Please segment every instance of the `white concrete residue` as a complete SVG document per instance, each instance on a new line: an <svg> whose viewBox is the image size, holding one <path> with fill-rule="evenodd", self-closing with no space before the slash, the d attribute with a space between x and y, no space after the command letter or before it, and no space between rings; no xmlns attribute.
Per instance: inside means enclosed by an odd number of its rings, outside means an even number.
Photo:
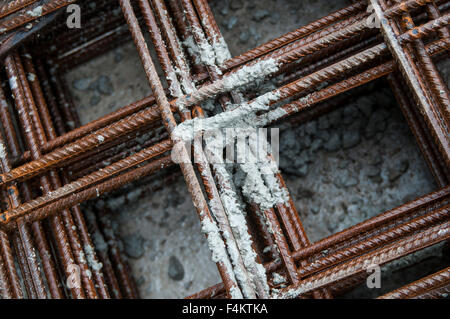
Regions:
<svg viewBox="0 0 450 319"><path fill-rule="evenodd" d="M201 30L197 27L192 27L191 29L194 34L201 40L196 44L191 35L192 39L188 38L185 44L191 47L192 52L196 52L202 62L207 65L211 66L215 66L216 57L215 52L212 46L208 42L205 38ZM193 45L197 47L197 51L192 47Z"/></svg>
<svg viewBox="0 0 450 319"><path fill-rule="evenodd" d="M5 159L7 155L7 152L5 146L3 142L0 142L0 159Z"/></svg>
<svg viewBox="0 0 450 319"><path fill-rule="evenodd" d="M189 53L196 59L195 62L197 63L201 62L200 59L200 55L198 47L195 42L194 38L191 34L191 36L187 37L182 43L186 48Z"/></svg>
<svg viewBox="0 0 450 319"><path fill-rule="evenodd" d="M32 10L27 11L27 14L33 17L40 17L42 14L43 9L42 6L38 6Z"/></svg>
<svg viewBox="0 0 450 319"><path fill-rule="evenodd" d="M231 58L231 55L228 46L223 37L218 38L214 40L212 44L213 48L215 52L216 60L217 65L220 66L227 60Z"/></svg>
<svg viewBox="0 0 450 319"><path fill-rule="evenodd" d="M255 127L256 123L255 118L255 112L263 110L268 110L270 102L279 100L279 95L275 92L269 92L257 98L253 102L240 104L239 106L232 110L223 112L209 118L195 118L184 122L177 126L173 132L173 136L177 139L187 141L193 140L195 135L201 131L208 130L231 128L244 128Z"/></svg>
<svg viewBox="0 0 450 319"><path fill-rule="evenodd" d="M170 93L173 97L179 97L181 92L175 87L174 83L177 83L178 81L176 74L174 72L170 72L167 76L167 81L169 85L169 89Z"/></svg>
<svg viewBox="0 0 450 319"><path fill-rule="evenodd" d="M93 247L89 245L85 245L84 250L85 251L87 256L87 260L89 265L94 271L98 271L102 269L103 265L101 262L96 261L95 257L95 251Z"/></svg>
<svg viewBox="0 0 450 319"><path fill-rule="evenodd" d="M15 76L14 76L10 78L9 77L9 82L11 89L12 90L17 89L18 85L17 80Z"/></svg>
<svg viewBox="0 0 450 319"><path fill-rule="evenodd" d="M223 63L231 57L227 44L223 38L218 38L213 40L211 45L204 36L203 32L197 27L192 27L192 32L200 39L200 43L196 43L192 35L187 38L183 43L186 47L189 52L196 58L196 63L201 62L209 66L214 66L214 67L222 65ZM221 74L220 70L216 68L216 71Z"/></svg>
<svg viewBox="0 0 450 319"><path fill-rule="evenodd" d="M98 135L97 138L97 139L101 144L105 139L102 135Z"/></svg>
<svg viewBox="0 0 450 319"><path fill-rule="evenodd" d="M233 267L234 274L238 282L241 283L241 287L244 298L251 298L254 294L252 288L248 286L247 281L248 283L248 273L244 271L239 267L237 267L237 264L241 258L239 250L237 246L231 244L235 239L233 235L226 231L222 233L224 238L226 242L226 247L232 263ZM211 208L211 212L216 216L214 212L218 211L222 205L219 197L213 197L210 202Z"/></svg>
<svg viewBox="0 0 450 319"><path fill-rule="evenodd" d="M227 90L231 90L238 87L244 86L246 85L262 79L273 73L277 72L279 69L279 65L277 61L271 58L272 59L263 60L259 61L259 62L249 66L245 66L232 73L231 73L223 78L224 86Z"/></svg>
<svg viewBox="0 0 450 319"><path fill-rule="evenodd" d="M249 234L245 217L245 212L243 211L237 195L229 183L231 181L231 177L223 164L215 164L214 168L217 174L223 178L222 182L228 182L221 190L220 195L224 208L227 214L230 226L234 234L245 267L250 271L246 272L252 281L254 288L260 287L268 294L269 288L267 284L267 279L265 269L262 265L256 262L257 255L256 254L252 247L252 240Z"/></svg>
<svg viewBox="0 0 450 319"><path fill-rule="evenodd" d="M288 114L284 108L282 107L278 107L276 108L258 116L257 121L258 121L257 126L259 127L263 127L279 120Z"/></svg>
<svg viewBox="0 0 450 319"><path fill-rule="evenodd" d="M221 81L213 82L209 87L208 84L197 91L193 91L190 95L195 99L203 100L206 98L211 98L219 94L218 89L222 93L228 92L250 84L260 83L263 80L269 75L274 73L279 70L279 64L273 59L269 59L267 60L262 60L252 65L243 67L234 72L224 76ZM185 106L189 97L183 96L175 102L179 106ZM189 43L188 48L192 45L196 45L189 39L185 44ZM215 88L211 94L211 86ZM220 71L217 67L215 71Z"/></svg>
<svg viewBox="0 0 450 319"><path fill-rule="evenodd" d="M219 229L216 224L209 219L210 218L204 217L201 222L202 228L202 232L207 235L208 246L212 254L212 261L217 263L221 263L226 266L224 267L229 270L233 269L229 259L225 245L220 235ZM242 294L239 289L235 288L232 294L232 298L240 299L243 298ZM234 281L236 276L242 274L236 274L228 272L229 277ZM201 216L205 216L203 210L200 214Z"/></svg>
<svg viewBox="0 0 450 319"><path fill-rule="evenodd" d="M28 73L27 77L29 81L33 82L34 81L36 77L35 74L31 73Z"/></svg>
<svg viewBox="0 0 450 319"><path fill-rule="evenodd" d="M276 272L274 272L272 273L273 279L273 284L276 285L284 283L288 282L287 281L285 277L281 275Z"/></svg>
<svg viewBox="0 0 450 319"><path fill-rule="evenodd" d="M272 208L278 204L283 204L289 201L288 193L280 185L274 174L278 172L275 162L267 160L262 162L257 160L253 154L254 149L248 154L249 158L247 163L240 164L240 167L246 174L242 187L242 191L245 197L251 202L258 204L263 211ZM263 150L259 150L260 153ZM270 228L273 225L269 225Z"/></svg>
<svg viewBox="0 0 450 319"><path fill-rule="evenodd" d="M212 253L212 261L217 262L215 263L225 262L228 258L223 241L220 237L219 230L216 225L216 224L211 221L207 218L202 219L202 232L208 236L208 245Z"/></svg>

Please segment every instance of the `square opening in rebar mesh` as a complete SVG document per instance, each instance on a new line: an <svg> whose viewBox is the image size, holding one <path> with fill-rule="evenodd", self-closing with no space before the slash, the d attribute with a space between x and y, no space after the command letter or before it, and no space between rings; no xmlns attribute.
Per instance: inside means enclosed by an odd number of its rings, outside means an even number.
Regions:
<svg viewBox="0 0 450 319"><path fill-rule="evenodd" d="M82 125L86 124L112 112L120 108L130 104L150 95L151 91L133 42L127 42L125 44L80 65L66 73L65 78L71 91L75 108Z"/></svg>

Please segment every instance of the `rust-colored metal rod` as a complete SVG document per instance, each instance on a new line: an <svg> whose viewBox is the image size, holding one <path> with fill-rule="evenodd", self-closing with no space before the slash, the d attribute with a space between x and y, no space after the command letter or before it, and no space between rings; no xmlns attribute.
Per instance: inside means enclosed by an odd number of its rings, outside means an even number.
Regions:
<svg viewBox="0 0 450 319"><path fill-rule="evenodd" d="M306 109L320 102L322 102L334 96L336 96L351 89L358 87L364 84L386 75L394 71L396 66L394 61L389 61L337 83L323 89L314 92L291 103L286 104L264 114L259 117L260 121L265 125L267 125L301 111ZM427 51L431 56L447 49L447 44L443 41L439 40L432 43L427 46ZM285 111L280 112L280 108Z"/></svg>
<svg viewBox="0 0 450 319"><path fill-rule="evenodd" d="M263 212L266 217L267 222L270 224L273 230L273 235L274 239L280 253L282 262L287 270L287 274L289 279L292 284L297 284L301 281L298 275L298 271L293 258L292 253L289 248L287 242L280 225L274 210L270 209Z"/></svg>
<svg viewBox="0 0 450 319"><path fill-rule="evenodd" d="M154 108L146 108L106 127L100 129L83 137L75 142L71 143L44 155L37 159L13 170L7 174L0 175L0 179L3 184L12 180L32 177L45 171L52 168L62 160L68 160L82 153L95 148L102 144L111 141L116 138L130 133L140 126L151 123L160 119L158 110Z"/></svg>
<svg viewBox="0 0 450 319"><path fill-rule="evenodd" d="M99 129L118 121L142 110L147 107L153 108L157 114L158 112L157 107L153 106L155 101L153 96L148 96L143 99L121 108L103 117L76 128L49 141L41 147L42 152L45 153L55 150L57 148L81 138ZM19 162L29 161L31 158L29 151L25 151Z"/></svg>
<svg viewBox="0 0 450 319"><path fill-rule="evenodd" d="M3 261L6 269L8 273L8 280L10 280L11 289L11 293L14 298L23 298L23 295L18 276L15 266L9 239L7 235L1 227L0 229L0 252L3 256ZM8 108L2 88L0 86L0 117L2 124L5 123L4 110L8 110ZM7 125L2 125L8 138L10 132L11 128ZM5 288L8 288L8 284L9 283L5 282ZM2 143L4 152L6 152L6 149Z"/></svg>
<svg viewBox="0 0 450 319"><path fill-rule="evenodd" d="M0 298L3 299L10 299L14 298L11 287L10 281L7 272L6 268L4 267L5 263L4 263L2 254L0 252Z"/></svg>
<svg viewBox="0 0 450 319"><path fill-rule="evenodd" d="M325 250L329 250L335 246L357 237L365 233L390 224L402 218L409 216L415 212L427 209L436 205L449 204L450 186L447 186L440 190L424 196L413 201L371 218L351 227L339 232L301 249L293 253L294 259L300 261L320 253ZM267 269L271 271L280 267L281 263L271 262L266 265Z"/></svg>
<svg viewBox="0 0 450 319"><path fill-rule="evenodd" d="M34 2L36 2L36 0L14 0L1 5L0 8L0 18L1 18L17 11L29 5Z"/></svg>
<svg viewBox="0 0 450 319"><path fill-rule="evenodd" d="M413 42L413 45L416 51L416 57L419 62L418 67L425 71L422 73L428 81L427 86L429 87L433 97L433 99L440 109L443 114L443 116L447 118L447 126L449 121L448 120L450 116L450 103L447 85L445 83L439 73L421 41L418 40ZM447 38L449 46L450 44L450 39Z"/></svg>
<svg viewBox="0 0 450 319"><path fill-rule="evenodd" d="M25 129L25 138L32 155L35 159L40 156L36 135L36 132L33 127L29 113L26 106L35 109L34 101L33 101L30 90L25 79L26 76L17 54L14 56L10 61L7 57L8 69L12 72L9 77L15 79L17 88L12 91L15 91L16 106L18 109L20 121ZM58 216L54 216L51 220L53 233L57 239L57 243L66 269L67 278L72 275L76 276L75 271L71 265L74 259L72 255L72 249L69 242L74 238L67 234L63 224L70 225L74 224L69 220L69 216L63 212L62 216L65 224ZM50 182L47 176L42 176L41 181L44 191L50 191ZM73 294L80 297L84 297L80 288L74 287L72 290ZM75 251L79 264L81 263L79 254L80 250L75 244Z"/></svg>
<svg viewBox="0 0 450 319"><path fill-rule="evenodd" d="M173 97L180 96L182 92L180 85L178 81L165 44L163 39L158 25L149 2L146 0L139 0L138 2L142 13L152 41L155 49L161 66L170 89L170 92Z"/></svg>
<svg viewBox="0 0 450 319"><path fill-rule="evenodd" d="M421 294L414 297L416 299L436 299L447 298L450 292L450 284L448 284L441 287L434 288Z"/></svg>
<svg viewBox="0 0 450 319"><path fill-rule="evenodd" d="M432 1L427 5L426 9L428 17L435 19L439 18L441 15L438 7L434 1ZM440 29L439 28L438 32L441 39L445 39L449 37L450 35L450 33L447 27L444 27Z"/></svg>
<svg viewBox="0 0 450 319"><path fill-rule="evenodd" d="M34 210L44 207L50 203L57 202L70 195L75 194L86 188L91 187L110 178L110 177L118 174L145 162L170 150L172 146L171 140L166 140L162 142L145 149L128 157L110 165L98 171L96 171L77 180L60 187L51 193L45 194L1 215L0 219L8 221L12 221L31 213Z"/></svg>
<svg viewBox="0 0 450 319"><path fill-rule="evenodd" d="M420 209L424 208L444 200L448 200L450 193L450 186L447 186L435 192L431 193L405 204L376 216L328 237L313 244L312 245L294 253L296 260L300 260L321 252L332 246L345 241L359 234L361 234L367 231L387 224Z"/></svg>
<svg viewBox="0 0 450 319"><path fill-rule="evenodd" d="M379 44L344 60L322 69L314 73L278 89L277 91L282 94L282 98L287 98L304 90L325 81L349 71L355 67L365 64L387 53L387 47L383 44ZM181 97L172 102L176 105L180 104L186 107L199 103L204 100L233 89L225 85L224 79L231 75L227 74L224 78L202 87L189 95ZM291 94L288 93L289 90Z"/></svg>
<svg viewBox="0 0 450 319"><path fill-rule="evenodd" d="M318 32L294 42L247 63L246 65L252 65L264 60L275 59L280 65L287 65L299 59L334 45L338 47L343 44L343 40L352 38L356 36L363 36L368 33L374 33L368 27L364 19L368 13L362 13L349 17L349 18Z"/></svg>
<svg viewBox="0 0 450 319"><path fill-rule="evenodd" d="M0 36L0 58L2 58L15 48L17 47L30 38L34 35L39 34L40 31L57 19L61 12L57 11L45 16L35 23L31 29L24 27Z"/></svg>
<svg viewBox="0 0 450 319"><path fill-rule="evenodd" d="M41 208L35 210L23 218L28 222L41 220L53 215L57 212L81 203L90 199L98 197L102 194L118 188L126 184L159 170L163 167L168 167L174 164L169 156L167 156L149 163L136 169L115 177L77 193L68 196L60 200L61 201L51 203ZM16 226L12 223L5 226L5 229L12 231Z"/></svg>
<svg viewBox="0 0 450 319"><path fill-rule="evenodd" d="M148 138L145 142L141 144L135 139L125 143L120 144L118 147L110 149L103 154L97 154L97 156L93 156L94 160L88 158L85 160L80 162L80 164L75 163L67 168L71 173L70 175L72 180L75 180L79 178L89 174L96 170L100 169L110 164L118 161L151 146L155 144L159 143L168 138L168 135L165 131L164 134L152 138Z"/></svg>
<svg viewBox="0 0 450 319"><path fill-rule="evenodd" d="M415 52L415 58L418 62L416 66L420 75L424 75L427 81L423 83L425 90L429 91L429 95L432 103L438 108L440 108L444 115L448 118L450 115L448 89L441 77L438 71L434 65L424 46L423 42L419 39L414 39L412 42L412 48L411 53ZM412 31L414 30L414 22L409 14L403 14L402 21L400 28L402 25L404 29ZM450 41L448 37L448 33L447 26L438 30L441 35L445 36L441 38L450 45ZM433 27L440 24L433 20L437 23L432 23ZM436 19L440 19L439 15Z"/></svg>
<svg viewBox="0 0 450 319"><path fill-rule="evenodd" d="M285 72L285 76L278 81L279 85L284 85L316 71L326 66L336 62L341 59L343 59L366 48L381 43L378 40L378 36L375 36L368 39L362 41L358 41L354 44L348 47L330 55L325 52L319 52L311 55L311 61L309 56L304 58L291 72L290 70ZM331 48L333 53L335 49L333 45Z"/></svg>
<svg viewBox="0 0 450 319"><path fill-rule="evenodd" d="M44 285L44 280L40 271L32 238L28 226L26 226L21 219L17 221L17 225L26 257L29 272L32 280L36 295L31 297L43 299L47 298ZM16 107L18 111L22 125L26 124L21 112L25 112L23 109L25 102L25 95L20 81L19 72L15 63L15 58L12 56L8 56L5 60L5 65L7 73L10 79L10 85L16 100ZM10 185L8 188L10 199L10 208L17 207L20 203L17 188L15 185ZM8 171L11 167L6 157L2 159L3 172ZM43 239L46 237L42 234L36 238ZM48 247L48 244L43 243L42 247ZM56 278L48 278L52 281L56 281ZM2 109L1 112L6 112L6 109ZM38 227L41 232L42 228ZM25 265L21 268L24 269ZM40 251L41 254L44 251ZM51 271L50 274L54 274Z"/></svg>
<svg viewBox="0 0 450 319"><path fill-rule="evenodd" d="M407 81L408 85L412 88L416 101L417 101L422 113L424 114L430 129L444 158L446 164L450 165L450 139L448 131L445 126L445 119L443 120L439 111L430 101L421 83L417 73L414 69L414 63L411 57L406 54L400 44L396 36L390 23L388 23L380 6L377 0L370 0L378 20L387 22L381 24L381 29L386 41L389 45L392 53L398 63L401 71Z"/></svg>
<svg viewBox="0 0 450 319"><path fill-rule="evenodd" d="M410 103L408 98L401 87L402 81L396 73L391 73L387 78L399 105L416 139L418 145L439 187L443 187L448 184L450 180L446 173L445 168L442 167L441 161L437 159L433 150L434 146L432 140L430 140L415 113L413 109L414 105Z"/></svg>
<svg viewBox="0 0 450 319"><path fill-rule="evenodd" d="M306 267L299 269L300 276L305 277L341 262L357 257L369 251L383 246L401 238L406 237L418 231L435 224L447 220L450 215L450 206L446 204L446 206L419 217L374 236L353 245L347 248L339 250L321 258L316 259Z"/></svg>
<svg viewBox="0 0 450 319"><path fill-rule="evenodd" d="M385 225L388 225L398 220L414 213L420 210L426 211L432 207L440 205L448 205L450 198L450 186L447 186L442 189L424 196L413 201L371 218L351 227L330 236L292 253L296 261L305 260L310 257L319 254L323 251L329 250L335 246L358 237L368 231L372 231ZM282 266L281 261L264 264L268 272L269 271L274 271ZM360 279L356 279L357 283Z"/></svg>
<svg viewBox="0 0 450 319"><path fill-rule="evenodd" d="M185 298L186 299L211 299L223 293L224 289L223 290L223 285L224 284L220 283L214 286L207 288Z"/></svg>
<svg viewBox="0 0 450 319"><path fill-rule="evenodd" d="M88 42L80 45L56 57L56 63L62 71L69 71L77 66L94 58L130 40L130 35L126 26L120 26L104 34L100 35Z"/></svg>
<svg viewBox="0 0 450 319"><path fill-rule="evenodd" d="M194 140L194 155L197 160L197 167L202 177L203 184L207 195L210 201L210 206L214 208L213 213L219 227L223 235L227 250L238 252L239 250L239 245L234 235L223 205L209 165L209 163L203 151L203 147L200 140ZM241 255L230 254L230 258L233 263L234 270L240 272L240 276L236 275L236 278L241 287L242 297L256 299L256 294L255 290L252 286L251 279L248 274L248 271L243 260ZM196 107L194 111L195 117L203 118L204 115L200 107Z"/></svg>
<svg viewBox="0 0 450 319"><path fill-rule="evenodd" d="M15 257L17 258L25 289L23 292L22 292L25 298L38 299L35 289L31 272L27 264L28 262L24 251L25 249L18 231L12 234L12 239L14 246ZM23 224L19 225L22 226Z"/></svg>
<svg viewBox="0 0 450 319"><path fill-rule="evenodd" d="M432 274L405 286L383 295L377 298L380 299L412 299L416 298L422 294L441 286L448 285L450 282L450 266L438 272L433 274Z"/></svg>
<svg viewBox="0 0 450 319"><path fill-rule="evenodd" d="M188 63L182 48L176 32L175 27L172 23L168 14L167 8L164 2L152 0L152 4L155 13L161 25L161 31L163 35L167 45L168 51L172 60L174 64L180 71L178 75L181 79L180 81L183 85L181 86L188 86L192 89L196 89L192 81L189 76L189 70Z"/></svg>

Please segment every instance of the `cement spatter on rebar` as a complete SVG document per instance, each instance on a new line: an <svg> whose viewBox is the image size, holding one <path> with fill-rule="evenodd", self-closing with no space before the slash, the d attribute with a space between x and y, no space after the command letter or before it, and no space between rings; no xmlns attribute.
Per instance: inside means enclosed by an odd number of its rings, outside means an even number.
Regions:
<svg viewBox="0 0 450 319"><path fill-rule="evenodd" d="M269 92L257 98L252 103L243 103L238 106L234 110L223 112L212 117L208 118L196 118L184 122L177 126L173 132L173 135L176 139L184 141L192 141L197 134L206 130L217 130L229 128L248 128L255 127L254 125L255 113L262 110L268 110L270 102L275 101L280 97L277 93Z"/></svg>
<svg viewBox="0 0 450 319"><path fill-rule="evenodd" d="M272 208L279 204L286 204L289 200L289 196L284 188L282 188L274 174L279 173L279 172L276 162L270 159L268 151L269 149L267 141L264 141L266 145L261 145L259 141L255 140L255 135L250 135L248 145L250 149L247 155L249 160L239 166L247 174L242 186L244 195L259 205L264 210Z"/></svg>
<svg viewBox="0 0 450 319"><path fill-rule="evenodd" d="M39 17L41 16L43 11L43 7L42 6L38 6L32 10L27 11L27 14L33 17Z"/></svg>
<svg viewBox="0 0 450 319"><path fill-rule="evenodd" d="M275 285L284 284L282 283L287 283L287 281L285 277L276 272L273 272L272 274L273 280L273 284Z"/></svg>
<svg viewBox="0 0 450 319"><path fill-rule="evenodd" d="M252 65L243 67L225 76L220 80L216 81L209 85L204 86L188 95L182 97L176 101L176 105L189 106L215 96L219 94L231 91L263 79L279 70L279 65L277 61L273 59L269 59L265 60L262 60Z"/></svg>
<svg viewBox="0 0 450 319"><path fill-rule="evenodd" d="M17 80L16 76L11 76L9 79L9 83L11 90L13 90L17 88L18 87Z"/></svg>
<svg viewBox="0 0 450 319"><path fill-rule="evenodd" d="M219 38L213 40L212 44L213 50L214 48L216 58L216 62L219 67L227 60L231 58L231 55L228 46L223 37L219 37Z"/></svg>
<svg viewBox="0 0 450 319"><path fill-rule="evenodd" d="M7 153L4 143L0 141L0 159L5 159L7 155Z"/></svg>
<svg viewBox="0 0 450 319"><path fill-rule="evenodd" d="M246 175L242 185L242 192L249 202L256 203L263 211L274 207L279 204L284 204L288 202L289 198L285 190L281 188L274 176L275 171L268 167L269 162L256 162L256 159L250 159L248 162L238 165Z"/></svg>
<svg viewBox="0 0 450 319"><path fill-rule="evenodd" d="M201 62L209 66L215 66L216 56L215 52L213 48L204 37L201 30L197 27L193 26L191 30L194 35L189 36L184 42L185 45L192 55L196 57L196 62ZM199 40L196 44L194 39L195 34Z"/></svg>
<svg viewBox="0 0 450 319"><path fill-rule="evenodd" d="M95 252L94 248L90 245L85 245L84 248L84 250L86 253L87 260L89 265L94 271L98 271L102 269L103 265L102 263L97 261L95 256Z"/></svg>
<svg viewBox="0 0 450 319"><path fill-rule="evenodd" d="M235 240L233 235L227 231L223 231L222 234L225 240L227 251L230 257L233 266L233 270L236 278L241 288L244 298L254 298L254 292L252 287L247 284L249 279L248 274L244 269L246 268L238 267L238 263L242 261L238 246L231 244ZM220 198L214 195L210 200L211 212L215 217L216 215L215 212L222 210L222 204ZM219 224L219 221L216 216L216 219Z"/></svg>
<svg viewBox="0 0 450 319"><path fill-rule="evenodd" d="M268 296L269 292L269 287L267 283L267 278L265 268L260 264L256 262L257 255L252 246L252 240L249 234L245 217L245 213L242 208L236 193L231 186L231 177L223 164L213 164L214 169L218 175L222 178L221 183L226 184L221 186L220 194L221 200L237 243L244 265L248 270L248 274L256 291L260 291Z"/></svg>
<svg viewBox="0 0 450 319"><path fill-rule="evenodd" d="M223 77L224 87L227 91L250 84L256 81L260 81L265 78L269 75L274 73L279 70L279 63L275 59L271 58L266 60L262 60L259 62L249 66L245 66L232 73L229 74Z"/></svg>
<svg viewBox="0 0 450 319"><path fill-rule="evenodd" d="M223 38L213 39L211 45L204 37L202 31L198 27L194 26L191 29L193 35L189 36L183 43L189 52L196 58L196 63L201 62L207 65L215 68L216 72L221 75L220 69L216 67L223 64L227 60L231 57L227 44ZM194 35L199 39L199 42L196 43L194 39Z"/></svg>

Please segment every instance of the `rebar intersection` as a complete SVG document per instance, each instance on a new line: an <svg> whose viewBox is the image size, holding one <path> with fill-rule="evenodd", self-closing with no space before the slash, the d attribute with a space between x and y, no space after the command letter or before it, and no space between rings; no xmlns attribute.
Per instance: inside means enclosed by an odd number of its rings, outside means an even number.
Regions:
<svg viewBox="0 0 450 319"><path fill-rule="evenodd" d="M0 9L0 27L5 70L9 85L0 90L0 114L4 135L0 143L2 170L0 181L6 202L4 211L0 214L1 228L0 281L2 298L82 298L137 297L137 291L117 248L104 208L82 212L79 204L171 166L175 147L179 164L223 282L190 297L279 298L307 297L332 298L367 278L367 266L383 264L449 239L448 208L449 178L448 89L436 69L432 59L447 57L449 45L448 28L448 1L409 0L404 2L378 0L360 1L236 57L231 57L206 0L135 1L121 0L113 3L98 0L95 9L80 1L88 25L78 31L69 30L57 18L45 28L57 38L43 36L41 49L52 42L48 53L21 42L34 28L27 23L44 23L57 10L75 1L31 1L15 0ZM263 127L300 113L321 113L334 106L328 100L386 75L440 190L365 221L313 244L308 239L280 172L269 173L256 165L236 164L272 200L268 203L234 182L229 170L211 160L211 153L199 147L194 123L209 128L220 120L218 128L241 121ZM61 73L128 39L131 32L153 94L88 124L81 126ZM448 268L428 278L383 296L388 298L439 297L449 290ZM277 84L277 88L255 97L244 93L253 83L268 78ZM224 112L208 118L204 111L204 103L215 98ZM80 286L64 287L63 281L79 274ZM274 272L285 275L288 283L276 284L269 275ZM139 145L133 137L136 133L149 135L146 145ZM145 36L149 36L157 55L157 61L152 60ZM193 142L196 162L192 162L185 140ZM168 88L164 86L154 64L161 66ZM275 161L269 151L263 163L273 167ZM14 257L18 261L24 289L14 264ZM14 128L16 115L21 128L19 135ZM380 21L379 29L367 21ZM15 102L7 98L10 91Z"/></svg>

